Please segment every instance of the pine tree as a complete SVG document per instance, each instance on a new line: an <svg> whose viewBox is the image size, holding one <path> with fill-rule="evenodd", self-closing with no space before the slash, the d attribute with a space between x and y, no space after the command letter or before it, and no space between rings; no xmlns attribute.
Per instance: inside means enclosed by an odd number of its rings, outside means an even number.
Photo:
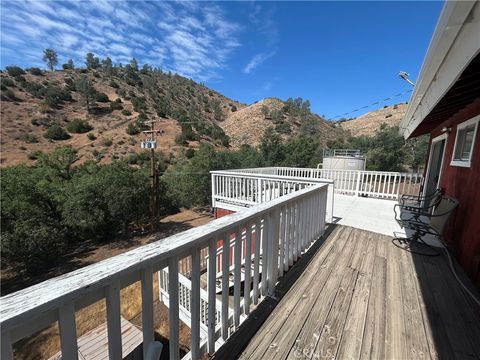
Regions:
<svg viewBox="0 0 480 360"><path fill-rule="evenodd" d="M43 61L46 62L47 66L49 67L51 71L53 71L58 62L57 53L52 49L48 48L44 50Z"/></svg>

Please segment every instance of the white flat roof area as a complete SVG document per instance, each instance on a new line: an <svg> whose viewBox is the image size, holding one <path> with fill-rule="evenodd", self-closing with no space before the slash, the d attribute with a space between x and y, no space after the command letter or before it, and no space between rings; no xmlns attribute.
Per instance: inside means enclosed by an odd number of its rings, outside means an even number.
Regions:
<svg viewBox="0 0 480 360"><path fill-rule="evenodd" d="M397 234L404 234L404 232L395 220L393 208L397 201L393 200L381 199L334 194L334 223L374 232L390 236L393 236L395 231Z"/></svg>

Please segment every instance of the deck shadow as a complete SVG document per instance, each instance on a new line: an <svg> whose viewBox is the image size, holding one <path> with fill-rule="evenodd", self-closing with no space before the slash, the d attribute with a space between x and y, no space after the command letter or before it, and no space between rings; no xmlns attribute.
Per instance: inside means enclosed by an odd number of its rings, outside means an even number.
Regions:
<svg viewBox="0 0 480 360"><path fill-rule="evenodd" d="M211 358L217 360L229 359L237 359L253 337L276 307L305 270L316 255L321 250L323 245L334 230L339 225L333 224L329 224L325 232L295 264L280 278L275 290L275 293L273 297L268 296L256 307L239 327L227 340Z"/></svg>
<svg viewBox="0 0 480 360"><path fill-rule="evenodd" d="M431 331L435 349L431 349L431 353L436 353L439 359L480 359L480 345L478 341L480 337L480 309L463 289L452 273L446 251L439 247L439 256L431 256L419 255L414 252L410 252L419 284L418 292L425 305L427 319L424 319L425 324L425 331ZM471 292L480 298L479 292L453 258L452 264L458 276Z"/></svg>

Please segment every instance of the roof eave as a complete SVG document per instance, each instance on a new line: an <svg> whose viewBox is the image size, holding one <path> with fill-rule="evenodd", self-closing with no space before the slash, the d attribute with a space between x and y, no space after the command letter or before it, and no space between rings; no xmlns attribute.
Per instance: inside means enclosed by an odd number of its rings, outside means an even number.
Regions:
<svg viewBox="0 0 480 360"><path fill-rule="evenodd" d="M477 53L480 47L480 7L477 2L457 1L446 1L438 21L426 54L405 115L400 124L400 130L405 138L409 138L424 119L452 86Z"/></svg>

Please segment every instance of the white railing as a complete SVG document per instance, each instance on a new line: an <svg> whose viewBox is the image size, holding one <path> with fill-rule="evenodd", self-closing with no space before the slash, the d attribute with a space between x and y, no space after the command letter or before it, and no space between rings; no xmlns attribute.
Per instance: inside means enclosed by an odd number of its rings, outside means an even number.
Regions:
<svg viewBox="0 0 480 360"><path fill-rule="evenodd" d="M210 353L214 352L217 339L227 339L239 326L242 318L250 313L251 303L256 304L267 295L273 295L278 278L283 275L304 251L324 233L328 185L317 184L206 224L149 244L92 265L74 271L0 298L1 358L7 360L13 359L12 345L16 342L58 321L62 356L65 359L78 359L75 314L81 309L105 298L107 309L108 351L110 359L121 359L122 339L120 317L120 290L137 281L141 282L142 329L143 335L143 357L150 360L149 349L155 348L153 313L153 273L168 267L169 324L169 350L171 359L179 359L179 260L188 257L192 258L191 286L189 290L191 322L191 358L198 359L205 349ZM200 252L208 248L207 298L208 302L207 327L207 339L203 341L201 334L202 323L201 319ZM223 251L222 262L220 324L217 320L216 254L218 240L222 240ZM241 264L241 242L236 240L232 256L229 250L232 236L236 239L241 239L242 229L245 229L247 251L244 270ZM230 274L233 274L233 305L230 311ZM241 271L245 273L245 295L241 297ZM262 275L260 279L260 249L262 249ZM230 265L229 256L233 257L233 269ZM252 234L255 234L255 243L252 248Z"/></svg>
<svg viewBox="0 0 480 360"><path fill-rule="evenodd" d="M275 172L274 175L283 177L307 179L333 180L335 183L335 193L359 196L365 196L390 199L398 199L402 194L413 195L418 195L424 180L422 174L412 173L391 172L377 171L324 169L308 168L278 167L273 168L267 168L269 173ZM242 169L225 172L239 174L237 173L263 174L255 171L259 169Z"/></svg>
<svg viewBox="0 0 480 360"><path fill-rule="evenodd" d="M192 282L186 277L179 273L178 284L179 317L187 326L191 326L192 302ZM208 292L202 288L200 288L200 332L201 340L205 340L208 335ZM169 307L170 303L169 298L169 277L168 268L164 268L158 272L159 290L159 300ZM215 327L221 322L221 312L222 306L221 302L217 298L215 313Z"/></svg>
<svg viewBox="0 0 480 360"><path fill-rule="evenodd" d="M333 207L334 181L310 176L309 170L304 172L298 172L294 175L288 175L278 174L280 168L267 168L269 172L277 172L277 174L267 174L261 167L262 173L257 173L257 169L247 169L243 173L242 170L224 171L211 171L212 193L212 208L220 207L225 209L237 211L260 203L264 203L308 187L320 184L328 184L328 197L327 212L326 216L327 222L332 222L333 216Z"/></svg>
<svg viewBox="0 0 480 360"><path fill-rule="evenodd" d="M324 149L323 152L323 157L339 156L350 157L360 157L362 152L358 149Z"/></svg>

